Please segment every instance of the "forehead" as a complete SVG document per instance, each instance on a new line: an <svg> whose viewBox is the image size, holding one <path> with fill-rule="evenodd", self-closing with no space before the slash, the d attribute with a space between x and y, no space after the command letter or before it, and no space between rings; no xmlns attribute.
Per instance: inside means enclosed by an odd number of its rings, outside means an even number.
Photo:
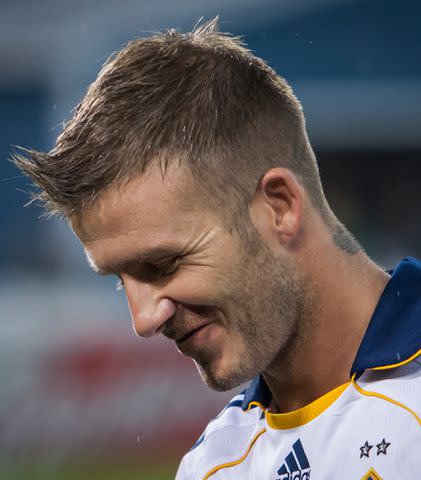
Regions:
<svg viewBox="0 0 421 480"><path fill-rule="evenodd" d="M125 242L125 248L129 248L131 239L138 245L140 241L147 248L162 242L163 235L168 243L172 243L179 238L184 238L188 235L193 235L205 220L210 221L216 221L216 217L206 205L205 196L191 178L177 166L169 166L164 176L158 168L153 168L148 172L134 178L124 185L119 187L111 187L106 190L93 205L74 216L70 220L71 226L85 246L94 247L99 241L105 249L105 242L109 243L114 240L120 243Z"/></svg>

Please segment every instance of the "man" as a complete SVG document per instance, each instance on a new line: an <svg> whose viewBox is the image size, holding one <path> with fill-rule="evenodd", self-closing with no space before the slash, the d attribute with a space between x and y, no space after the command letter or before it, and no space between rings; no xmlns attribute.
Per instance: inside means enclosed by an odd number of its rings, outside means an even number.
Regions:
<svg viewBox="0 0 421 480"><path fill-rule="evenodd" d="M192 358L207 386L224 392L252 379L250 386L227 405L182 460L177 479L365 479L418 478L421 465L419 450L421 439L421 360L421 265L416 259L405 258L390 275L372 262L331 210L322 191L317 164L307 136L302 109L287 83L235 38L218 32L215 19L185 35L173 31L133 41L107 61L49 154L33 151L15 157L16 164L42 189L36 197L50 212L64 215L84 246L89 263L99 274L115 274L125 289L135 331L144 338L161 333L174 341L179 351Z"/></svg>

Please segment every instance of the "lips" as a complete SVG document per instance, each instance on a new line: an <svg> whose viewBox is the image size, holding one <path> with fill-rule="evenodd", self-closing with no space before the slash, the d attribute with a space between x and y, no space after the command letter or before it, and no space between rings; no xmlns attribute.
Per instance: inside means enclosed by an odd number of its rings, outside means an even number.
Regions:
<svg viewBox="0 0 421 480"><path fill-rule="evenodd" d="M191 330L187 333L181 336L175 340L177 344L182 343L187 340L194 334L209 324L205 324Z"/></svg>
<svg viewBox="0 0 421 480"><path fill-rule="evenodd" d="M177 309L174 315L163 324L161 333L169 339L174 341L177 345L185 345L190 338L210 324L218 321L218 316L216 307L192 305L178 305Z"/></svg>
<svg viewBox="0 0 421 480"><path fill-rule="evenodd" d="M192 330L188 331L188 333L176 340L176 348L183 355L197 359L202 357L202 361L206 357L209 361L209 356L215 351L215 347L218 343L218 329L214 322L210 322L203 325Z"/></svg>

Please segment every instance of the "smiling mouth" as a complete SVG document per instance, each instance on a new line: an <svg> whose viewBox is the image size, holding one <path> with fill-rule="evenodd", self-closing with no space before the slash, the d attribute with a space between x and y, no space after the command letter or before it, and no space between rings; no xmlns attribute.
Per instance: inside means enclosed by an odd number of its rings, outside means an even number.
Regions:
<svg viewBox="0 0 421 480"><path fill-rule="evenodd" d="M184 342L194 335L195 333L199 331L203 328L207 326L209 324L205 324L191 331L177 340L176 341L177 344L183 343Z"/></svg>

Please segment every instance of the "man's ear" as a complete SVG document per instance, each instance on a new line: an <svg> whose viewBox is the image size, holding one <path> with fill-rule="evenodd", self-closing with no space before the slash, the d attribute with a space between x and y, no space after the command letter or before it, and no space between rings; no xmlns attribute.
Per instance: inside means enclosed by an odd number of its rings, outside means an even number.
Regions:
<svg viewBox="0 0 421 480"><path fill-rule="evenodd" d="M287 168L278 167L268 170L260 181L255 194L251 207L251 215L256 226L264 236L268 235L282 244L289 244L295 240L302 226L303 214L304 190L293 173Z"/></svg>

